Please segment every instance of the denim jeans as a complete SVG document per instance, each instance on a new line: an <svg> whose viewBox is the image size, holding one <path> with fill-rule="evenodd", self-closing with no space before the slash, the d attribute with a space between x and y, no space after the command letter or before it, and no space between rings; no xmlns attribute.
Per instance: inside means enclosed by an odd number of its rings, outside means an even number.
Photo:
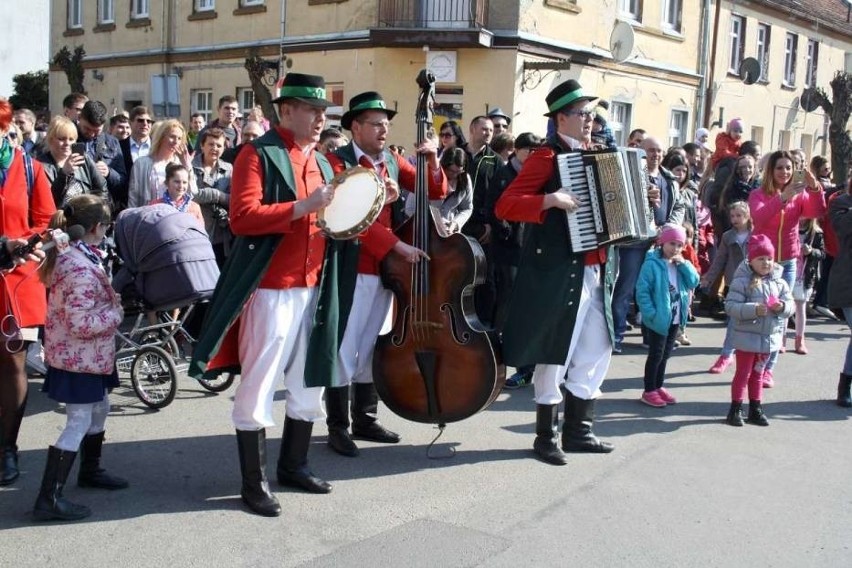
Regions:
<svg viewBox="0 0 852 568"><path fill-rule="evenodd" d="M668 335L664 336L648 328L647 333L649 348L648 356L645 363L644 382L644 388L645 392L655 391L663 386L667 362L672 352L675 340L679 330L679 325L676 323L670 326Z"/></svg>
<svg viewBox="0 0 852 568"><path fill-rule="evenodd" d="M641 266L649 249L648 245L618 247L619 259L619 270L612 297L612 312L615 338L616 342L621 342L627 327L627 319L630 303L633 299L636 284Z"/></svg>
<svg viewBox="0 0 852 568"><path fill-rule="evenodd" d="M795 283L797 264L797 259L791 259L777 263L783 267L782 278L788 283L791 293ZM771 353L765 367L766 369L771 371L775 367L779 354L778 350ZM785 323L785 331L782 337L782 345L786 334L786 321Z"/></svg>
<svg viewBox="0 0 852 568"><path fill-rule="evenodd" d="M852 375L852 338L851 336L847 348L843 370L843 374ZM847 324L852 331L852 307L848 307L843 309L843 313Z"/></svg>

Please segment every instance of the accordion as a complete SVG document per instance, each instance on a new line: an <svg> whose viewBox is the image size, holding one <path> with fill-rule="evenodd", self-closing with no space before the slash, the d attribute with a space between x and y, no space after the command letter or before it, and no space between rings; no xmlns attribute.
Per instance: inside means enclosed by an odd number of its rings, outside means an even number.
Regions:
<svg viewBox="0 0 852 568"><path fill-rule="evenodd" d="M576 252L590 251L607 244L622 244L654 238L656 234L653 214L648 202L648 177L644 151L630 148L611 150L577 151L557 155L557 165L562 186L570 190L579 201L579 209L566 215L572 249Z"/></svg>

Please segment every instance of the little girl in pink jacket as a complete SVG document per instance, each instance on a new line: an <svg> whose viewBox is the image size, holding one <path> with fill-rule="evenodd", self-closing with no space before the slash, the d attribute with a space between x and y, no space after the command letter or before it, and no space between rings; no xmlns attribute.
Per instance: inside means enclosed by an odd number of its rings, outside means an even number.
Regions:
<svg viewBox="0 0 852 568"><path fill-rule="evenodd" d="M123 489L129 485L126 480L108 474L99 466L105 430L105 421L109 410L108 391L119 384L114 364L115 352L114 335L123 318L121 304L104 269L100 252L96 247L103 239L110 222L110 209L100 197L85 194L71 199L52 219L51 226L65 230L76 225L80 228L69 232L83 235L58 251L59 246L50 250L41 271L42 279L49 288L48 307L45 328L45 352L48 368L43 389L52 399L66 404L66 425L55 444L49 447L46 468L34 510L35 520L77 520L92 514L88 507L69 502L61 494L78 450L82 453L77 483L81 486L108 489Z"/></svg>

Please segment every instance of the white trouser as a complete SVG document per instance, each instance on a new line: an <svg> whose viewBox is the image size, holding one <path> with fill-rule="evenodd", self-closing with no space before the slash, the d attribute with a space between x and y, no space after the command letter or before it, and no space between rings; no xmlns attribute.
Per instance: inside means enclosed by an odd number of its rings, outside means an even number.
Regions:
<svg viewBox="0 0 852 568"><path fill-rule="evenodd" d="M543 364L536 365L533 377L535 400L537 404L559 404L563 398L559 387L563 384L575 397L586 400L597 398L601 394L600 387L607 373L612 354L612 347L604 310L603 297L603 288L600 282L600 266L587 266L584 270L583 285L576 319L566 360L563 365Z"/></svg>
<svg viewBox="0 0 852 568"><path fill-rule="evenodd" d="M304 382L305 360L317 295L317 288L295 288L291 289L257 289L242 310L239 338L239 357L242 369L240 382L236 391L232 416L233 422L237 430L257 430L273 426L272 405L277 384L283 373L287 416L301 421L319 421L325 417L322 401L323 387L306 388Z"/></svg>
<svg viewBox="0 0 852 568"><path fill-rule="evenodd" d="M379 275L358 274L352 306L338 356L338 370L341 383L347 385L353 382L358 383L373 383L372 366L373 355L377 337L385 325L390 323L392 299L392 294L382 286Z"/></svg>
<svg viewBox="0 0 852 568"><path fill-rule="evenodd" d="M94 403L76 404L66 403L66 424L55 445L58 449L74 452L78 450L83 439L86 435L99 434L105 430L105 423L110 407L107 393L105 391L103 400Z"/></svg>

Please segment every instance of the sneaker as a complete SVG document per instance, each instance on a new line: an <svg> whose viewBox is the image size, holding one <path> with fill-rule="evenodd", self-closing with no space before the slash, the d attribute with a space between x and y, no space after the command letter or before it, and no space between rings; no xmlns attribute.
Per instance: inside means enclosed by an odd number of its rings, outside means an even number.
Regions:
<svg viewBox="0 0 852 568"><path fill-rule="evenodd" d="M524 373L517 372L505 381L504 387L507 389L512 390L521 388L530 385L532 382L532 375Z"/></svg>
<svg viewBox="0 0 852 568"><path fill-rule="evenodd" d="M813 309L816 313L821 315L831 320L838 320L837 316L827 307L819 305L813 305Z"/></svg>
<svg viewBox="0 0 852 568"><path fill-rule="evenodd" d="M763 370L762 383L763 388L774 388L774 381L773 374L772 370Z"/></svg>
<svg viewBox="0 0 852 568"><path fill-rule="evenodd" d="M667 404L676 404L677 401L675 397L670 394L664 387L660 387L656 392L663 401Z"/></svg>
<svg viewBox="0 0 852 568"><path fill-rule="evenodd" d="M622 341L616 341L612 349L613 353L617 354L621 354L623 351L623 345Z"/></svg>
<svg viewBox="0 0 852 568"><path fill-rule="evenodd" d="M729 367L732 362L732 356L728 356L720 355L716 361L710 368L708 372L711 374L721 374Z"/></svg>
<svg viewBox="0 0 852 568"><path fill-rule="evenodd" d="M651 391L649 392L643 392L640 398L640 401L647 405L658 408L666 407L666 403L660 395L658 391Z"/></svg>
<svg viewBox="0 0 852 568"><path fill-rule="evenodd" d="M41 342L31 342L27 350L25 364L26 362L26 371L28 375L36 375L45 376L47 372L47 368L44 361L44 350Z"/></svg>
<svg viewBox="0 0 852 568"><path fill-rule="evenodd" d="M687 333L682 333L677 337L676 341L680 343L682 345L689 346L693 343L691 341L686 334Z"/></svg>

